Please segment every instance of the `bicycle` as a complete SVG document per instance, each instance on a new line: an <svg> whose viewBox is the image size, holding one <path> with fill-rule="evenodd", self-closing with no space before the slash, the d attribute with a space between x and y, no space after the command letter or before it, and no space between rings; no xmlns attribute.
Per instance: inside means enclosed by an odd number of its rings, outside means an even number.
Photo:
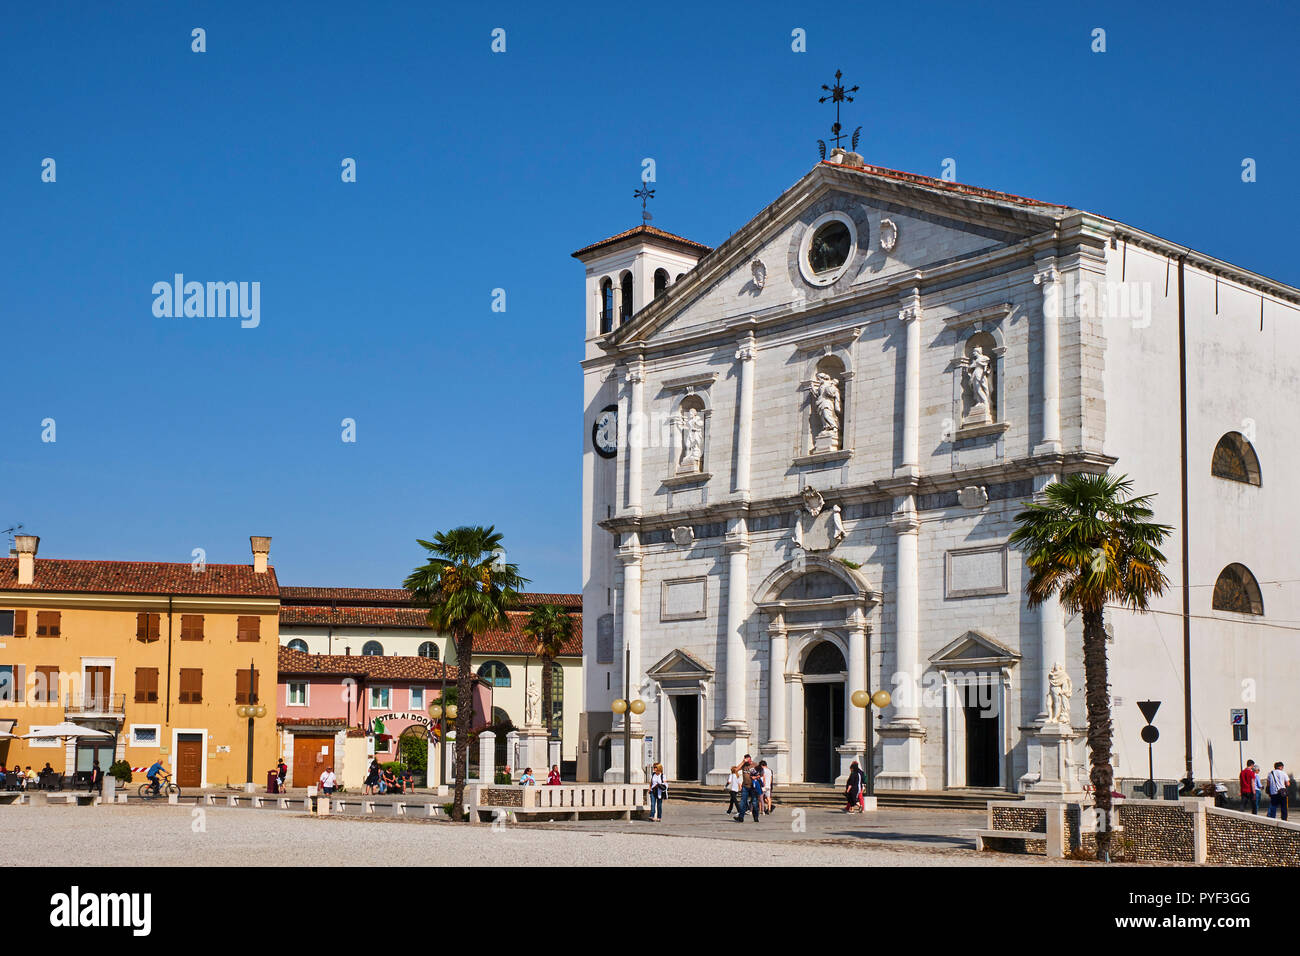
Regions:
<svg viewBox="0 0 1300 956"><path fill-rule="evenodd" d="M181 792L180 788L171 781L171 775L166 773L159 773L160 782L156 793L153 784L148 782L142 784L137 791L142 800L151 800L173 794L179 796Z"/></svg>

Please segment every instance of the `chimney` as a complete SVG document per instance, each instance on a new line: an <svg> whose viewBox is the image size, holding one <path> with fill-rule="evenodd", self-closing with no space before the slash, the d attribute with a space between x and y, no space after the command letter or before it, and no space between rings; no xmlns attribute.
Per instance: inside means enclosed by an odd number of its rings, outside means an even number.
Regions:
<svg viewBox="0 0 1300 956"><path fill-rule="evenodd" d="M253 554L253 565L255 573L264 574L267 570L269 549L271 540L270 536L250 536L251 549Z"/></svg>
<svg viewBox="0 0 1300 956"><path fill-rule="evenodd" d="M39 542L39 537L34 535L16 535L14 539L18 560L18 585L31 585L34 581L34 564Z"/></svg>

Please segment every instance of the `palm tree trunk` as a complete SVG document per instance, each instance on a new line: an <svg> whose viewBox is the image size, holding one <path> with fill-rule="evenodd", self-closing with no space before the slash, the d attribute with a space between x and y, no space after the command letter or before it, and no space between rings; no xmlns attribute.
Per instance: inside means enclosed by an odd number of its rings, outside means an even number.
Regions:
<svg viewBox="0 0 1300 956"><path fill-rule="evenodd" d="M553 688L552 683L551 660L550 656L542 656L543 671L542 680L543 704L543 725L547 730L547 739L550 740L553 708L552 703Z"/></svg>
<svg viewBox="0 0 1300 956"><path fill-rule="evenodd" d="M1113 770L1111 764L1112 732L1103 609L1084 609L1084 663L1088 728L1087 736L1090 753L1090 779L1093 786L1097 821L1096 843L1098 860L1108 862L1113 823L1112 806Z"/></svg>
<svg viewBox="0 0 1300 956"><path fill-rule="evenodd" d="M457 682L457 716L455 724L456 736L453 774L455 779L454 800L452 810L452 819L463 820L464 796L469 740L472 724L473 709L471 660L473 636L469 634L455 636L458 669Z"/></svg>

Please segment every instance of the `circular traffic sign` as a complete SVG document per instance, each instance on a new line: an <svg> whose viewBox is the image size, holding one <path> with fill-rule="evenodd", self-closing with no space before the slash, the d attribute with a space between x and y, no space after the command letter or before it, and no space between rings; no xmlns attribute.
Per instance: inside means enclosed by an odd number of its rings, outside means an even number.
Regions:
<svg viewBox="0 0 1300 956"><path fill-rule="evenodd" d="M1149 725L1142 729L1140 734L1142 741L1153 745L1159 738L1159 731L1155 726Z"/></svg>
<svg viewBox="0 0 1300 956"><path fill-rule="evenodd" d="M1156 787L1154 781L1149 780L1144 782L1142 786L1143 791L1148 799L1154 799Z"/></svg>

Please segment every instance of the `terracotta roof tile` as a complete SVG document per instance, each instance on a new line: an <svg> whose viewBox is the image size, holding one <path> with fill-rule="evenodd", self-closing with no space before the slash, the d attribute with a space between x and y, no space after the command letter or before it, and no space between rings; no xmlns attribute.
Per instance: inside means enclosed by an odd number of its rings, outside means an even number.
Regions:
<svg viewBox="0 0 1300 956"><path fill-rule="evenodd" d="M584 247L571 254L575 258L580 258L588 253L605 246L611 245L628 238L639 235L665 240L672 244L683 245L702 254L710 252L712 248L705 245L648 225L643 224Z"/></svg>
<svg viewBox="0 0 1300 956"><path fill-rule="evenodd" d="M83 560L73 560L38 557L35 562L34 583L25 586L17 583L17 558L0 558L0 590L50 592L78 592L89 593L276 597L280 591L273 567L258 575L250 565L206 564L204 571L196 571L190 563Z"/></svg>
<svg viewBox="0 0 1300 956"><path fill-rule="evenodd" d="M987 188L952 182L918 174L905 172L869 164L853 165L823 161L821 165L831 166L896 180L978 197L1033 206L1058 206L1062 205L1019 196Z"/></svg>
<svg viewBox="0 0 1300 956"><path fill-rule="evenodd" d="M287 605L312 605L321 604L328 607L331 602L356 607L370 605L409 606L411 602L410 592L405 589L305 587L283 586L279 591L283 603ZM566 608L580 608L582 604L581 593L556 593L522 592L519 597L521 606L530 607L545 603L553 603Z"/></svg>
<svg viewBox="0 0 1300 956"><path fill-rule="evenodd" d="M510 629L501 629L488 632L475 638L473 649L475 658L485 654L500 654L531 655L536 645L532 639L522 632L528 617L528 612L522 611L506 612L511 624ZM574 621L572 638L562 646L560 656L582 656L582 617L580 612L572 615Z"/></svg>
<svg viewBox="0 0 1300 956"><path fill-rule="evenodd" d="M402 628L427 629L427 610L410 607L346 607L282 605L279 616L280 625L312 625L342 627Z"/></svg>
<svg viewBox="0 0 1300 956"><path fill-rule="evenodd" d="M294 650L282 645L278 649L278 670L281 675L314 674L363 677L374 680L441 680L444 676L443 663L432 659L415 656L320 655ZM456 680L458 675L457 667L445 667L445 676L448 681Z"/></svg>

